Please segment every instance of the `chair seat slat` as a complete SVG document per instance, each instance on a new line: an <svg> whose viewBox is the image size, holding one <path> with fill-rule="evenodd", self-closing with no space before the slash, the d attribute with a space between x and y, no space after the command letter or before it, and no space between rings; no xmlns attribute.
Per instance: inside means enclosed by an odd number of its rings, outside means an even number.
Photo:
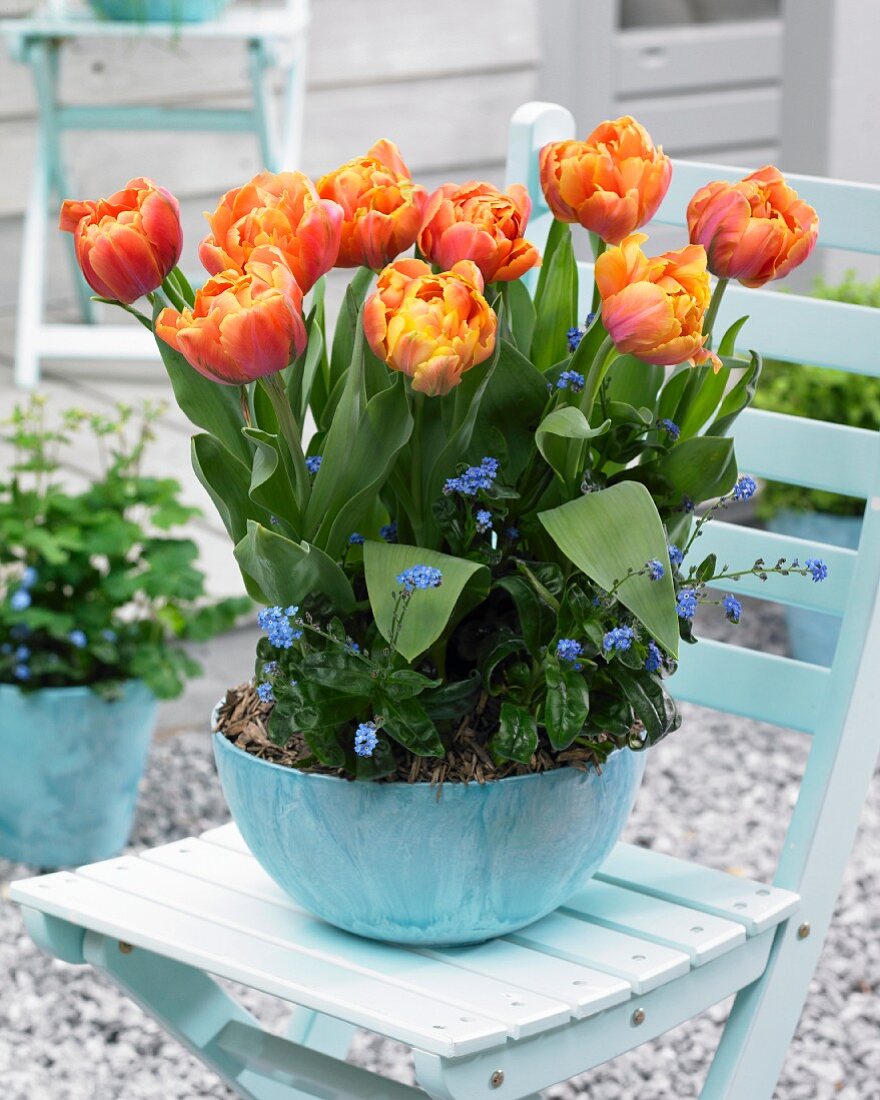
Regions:
<svg viewBox="0 0 880 1100"><path fill-rule="evenodd" d="M704 639L695 646L681 646L679 668L669 682L669 689L676 700L689 702L807 733L814 733L828 689L829 669L778 656Z"/></svg>
<svg viewBox="0 0 880 1100"><path fill-rule="evenodd" d="M511 942L615 975L629 982L636 993L642 994L687 973L691 967L689 954L636 936L619 932L557 911L505 938Z"/></svg>
<svg viewBox="0 0 880 1100"><path fill-rule="evenodd" d="M716 582L710 587L743 595L837 615L844 613L857 556L855 551L823 543L807 541L745 526L713 520L704 527L689 556L689 561L698 562L711 552L717 553L719 567L728 564L732 570L748 567L761 556L770 566L783 556L790 563L795 557L802 563L810 557L822 559L829 567L829 583L814 583L809 577L768 575L766 582L754 576L746 576L735 582Z"/></svg>
<svg viewBox="0 0 880 1100"><path fill-rule="evenodd" d="M742 925L721 917L703 913L688 906L675 904L640 893L593 880L564 904L564 909L609 928L639 935L689 955L693 965L701 965L745 942L746 935Z"/></svg>
<svg viewBox="0 0 880 1100"><path fill-rule="evenodd" d="M86 928L314 1010L384 1034L434 1053L449 1057L491 1048L508 1039L510 1032L502 1021L416 994L397 986L240 931L169 907L147 896L139 897L81 874L60 873L16 884L12 890L16 901ZM129 867L140 861L126 860ZM120 880L128 872L118 871Z"/></svg>
<svg viewBox="0 0 880 1100"><path fill-rule="evenodd" d="M800 900L797 894L771 886L634 845L618 844L597 873L597 879L720 916L743 925L749 936L757 935L779 923L797 910Z"/></svg>

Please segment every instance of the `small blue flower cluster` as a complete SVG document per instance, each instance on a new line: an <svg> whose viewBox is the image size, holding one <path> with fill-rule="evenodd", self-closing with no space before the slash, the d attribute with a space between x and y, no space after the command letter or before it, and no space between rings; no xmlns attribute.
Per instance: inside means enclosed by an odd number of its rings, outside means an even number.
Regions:
<svg viewBox="0 0 880 1100"><path fill-rule="evenodd" d="M585 334L585 330L579 327L573 327L568 329L566 334L568 349L570 353L574 353L579 345L582 339Z"/></svg>
<svg viewBox="0 0 880 1100"><path fill-rule="evenodd" d="M26 680L30 678L31 671L26 662L27 662L31 655L31 650L25 645L20 645L15 649L14 656L16 663L13 668L13 676L19 680ZM3 655L8 655L13 652L11 644L5 643L2 648Z"/></svg>
<svg viewBox="0 0 880 1100"><path fill-rule="evenodd" d="M573 639L564 638L559 640L556 647L556 655L561 660L569 662L574 670L578 671L582 669L582 665L578 659L581 656L583 647L580 643Z"/></svg>
<svg viewBox="0 0 880 1100"><path fill-rule="evenodd" d="M306 457L305 462L308 471L310 475L316 475L321 467L322 461L322 456L318 455L314 456L310 456Z"/></svg>
<svg viewBox="0 0 880 1100"><path fill-rule="evenodd" d="M680 429L678 425L669 418L663 418L658 421L658 427L664 430L673 443L679 439L680 433Z"/></svg>
<svg viewBox="0 0 880 1100"><path fill-rule="evenodd" d="M648 650L644 666L646 671L651 672L655 672L661 668L662 664L662 655L658 646L652 640L648 642Z"/></svg>
<svg viewBox="0 0 880 1100"><path fill-rule="evenodd" d="M682 551L674 544L668 544L668 552L670 561L673 567L679 566L683 563L684 555Z"/></svg>
<svg viewBox="0 0 880 1100"><path fill-rule="evenodd" d="M113 629L108 628L101 630L101 636L106 642L113 643L117 641L117 633Z"/></svg>
<svg viewBox="0 0 880 1100"><path fill-rule="evenodd" d="M396 543L398 540L398 527L396 522L394 521L380 527L380 535L383 540L389 543Z"/></svg>
<svg viewBox="0 0 880 1100"><path fill-rule="evenodd" d="M757 490L757 483L753 478L747 475L742 475L738 480L732 492L733 499L738 502L746 501L752 497Z"/></svg>
<svg viewBox="0 0 880 1100"><path fill-rule="evenodd" d="M272 684L266 681L264 681L257 685L256 691L258 696L263 703L267 703L274 702L275 700Z"/></svg>
<svg viewBox="0 0 880 1100"><path fill-rule="evenodd" d="M439 587L442 582L442 572L437 568L425 565L416 565L405 570L395 578L404 593L411 593L417 589L422 590Z"/></svg>
<svg viewBox="0 0 880 1100"><path fill-rule="evenodd" d="M506 528L505 535L510 542L515 542L519 540L520 534L519 529L514 526Z"/></svg>
<svg viewBox="0 0 880 1100"><path fill-rule="evenodd" d="M264 663L262 671L264 676L273 676L279 672L279 663L275 660L271 660Z"/></svg>
<svg viewBox="0 0 880 1100"><path fill-rule="evenodd" d="M478 533L484 533L491 530L493 526L493 521L491 512L484 509L479 509L476 514L476 529Z"/></svg>
<svg viewBox="0 0 880 1100"><path fill-rule="evenodd" d="M77 648L85 648L87 644L87 637L84 631L80 629L74 629L68 634L68 638L72 645Z"/></svg>
<svg viewBox="0 0 880 1100"><path fill-rule="evenodd" d="M657 559L651 559L646 564L648 575L651 581L658 581L662 579L665 574L665 569L662 563Z"/></svg>
<svg viewBox="0 0 880 1100"><path fill-rule="evenodd" d="M698 603L696 592L692 589L683 589L678 593L676 610L679 618L688 621L692 619L695 615Z"/></svg>
<svg viewBox="0 0 880 1100"><path fill-rule="evenodd" d="M575 393L579 393L583 391L585 384L585 379L582 373L572 370L564 370L560 375L556 383L556 389L561 390L569 389Z"/></svg>
<svg viewBox="0 0 880 1100"><path fill-rule="evenodd" d="M266 634L271 645L277 648L289 649L294 642L302 637L302 630L296 628L296 622L295 617L299 610L297 606L290 606L283 609L278 605L262 609L258 614L257 620L260 628Z"/></svg>
<svg viewBox="0 0 880 1100"><path fill-rule="evenodd" d="M805 561L804 566L810 573L815 584L822 581L828 576L828 566L820 559L816 559L810 558Z"/></svg>
<svg viewBox="0 0 880 1100"><path fill-rule="evenodd" d="M727 619L733 623L739 623L742 611L742 606L739 600L733 594L728 594L723 597L721 603Z"/></svg>
<svg viewBox="0 0 880 1100"><path fill-rule="evenodd" d="M377 725L375 721L370 721L358 725L355 731L354 738L354 750L356 754L362 757L371 757L378 743L377 731Z"/></svg>
<svg viewBox="0 0 880 1100"><path fill-rule="evenodd" d="M352 545L363 545L365 541L365 537L361 534L357 532L353 532L349 537L348 542Z"/></svg>
<svg viewBox="0 0 880 1100"><path fill-rule="evenodd" d="M634 637L634 629L628 626L621 626L612 629L606 633L603 639L603 649L606 653L616 650L626 651L631 648Z"/></svg>
<svg viewBox="0 0 880 1100"><path fill-rule="evenodd" d="M10 596L10 606L13 611L24 611L31 605L32 599L29 589L33 587L38 578L38 574L35 568L31 566L27 566L23 571L19 588Z"/></svg>
<svg viewBox="0 0 880 1100"><path fill-rule="evenodd" d="M480 465L467 468L462 474L457 477L447 479L443 491L446 496L456 492L464 496L475 496L479 490L489 490L497 476L499 465L498 460L490 457L484 457Z"/></svg>

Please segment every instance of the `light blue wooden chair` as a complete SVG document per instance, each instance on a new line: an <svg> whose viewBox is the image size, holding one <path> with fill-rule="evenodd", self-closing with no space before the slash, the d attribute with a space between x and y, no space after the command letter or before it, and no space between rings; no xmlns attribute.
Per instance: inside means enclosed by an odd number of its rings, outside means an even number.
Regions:
<svg viewBox="0 0 880 1100"><path fill-rule="evenodd" d="M66 132L102 130L251 133L258 142L263 165L274 172L297 164L301 143L305 77L305 37L309 19L309 0L274 0L257 10L235 6L214 21L173 24L108 21L74 0L45 0L30 17L0 21L0 30L14 58L31 67L37 104L38 139L31 188L27 204L22 251L15 352L15 382L18 387L31 388L39 383L41 361L55 359L157 359L154 341L140 326L48 323L44 317L47 232L56 219L61 200L71 196L63 154L63 136ZM252 101L249 106L216 108L132 104L110 105L63 105L59 98L59 73L63 48L76 41L110 39L118 50L120 42L147 39L185 43L211 41L223 50L243 44L247 47ZM91 292L74 261L72 271L82 322L94 321ZM284 88L281 126L273 126L269 77L275 69L282 73Z"/></svg>
<svg viewBox="0 0 880 1100"><path fill-rule="evenodd" d="M716 522L713 538L726 557L821 554L831 565L828 584L759 587L754 594L834 612L843 618L842 638L831 670L707 641L688 651L674 684L680 698L809 733L814 741L774 885L765 885L622 843L590 884L555 914L504 940L456 950L410 950L385 946L336 931L299 910L261 871L232 825L143 853L14 884L11 891L37 944L69 963L90 963L109 976L243 1096L257 1100L415 1100L426 1095L437 1100L537 1100L540 1089L583 1072L684 1022L733 993L737 998L702 1094L713 1100L769 1100L818 958L880 743L878 661L880 653L880 434L750 411L739 420L737 435L741 467L757 475L861 496L868 501L859 551L817 547ZM877 374L871 355L880 342L880 313L831 302L731 290L724 320L749 311L751 340L773 356ZM821 210L823 243L880 252L880 189L797 178L794 185ZM543 143L573 133L571 115L552 105L530 104L513 117L509 177L528 181L536 207L531 236L541 242L550 219L537 186L536 152ZM341 1061L358 1025L413 1046L418 1087L398 1085ZM297 1005L285 1038L267 1033L209 975L235 980ZM699 183L737 170L679 163L661 219L679 225L688 197Z"/></svg>

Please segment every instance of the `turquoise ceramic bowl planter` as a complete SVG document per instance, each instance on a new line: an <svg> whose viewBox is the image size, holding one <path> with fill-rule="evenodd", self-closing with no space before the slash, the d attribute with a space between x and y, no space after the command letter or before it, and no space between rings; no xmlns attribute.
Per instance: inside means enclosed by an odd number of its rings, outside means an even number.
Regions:
<svg viewBox="0 0 880 1100"><path fill-rule="evenodd" d="M609 854L629 815L644 770L646 754L617 750L599 773L566 769L494 782L444 785L440 794L428 784L377 784L306 773L267 762L236 748L221 734L214 734L214 750L223 791L238 828L254 856L273 879L303 907L336 926L367 937L404 944L447 945L474 943L515 931L556 909L584 884Z"/></svg>
<svg viewBox="0 0 880 1100"><path fill-rule="evenodd" d="M815 512L784 510L774 515L766 526L774 533L818 543L824 543L857 550L863 521L860 517L844 516ZM837 616L795 607L785 607L785 614L791 655L799 660L829 667L833 660L840 631L840 620Z"/></svg>
<svg viewBox="0 0 880 1100"><path fill-rule="evenodd" d="M27 694L12 685L0 684L0 857L41 867L80 865L114 856L125 846L132 824L139 785L155 723L157 703L151 692L139 681L128 682L119 701L107 702L85 687L50 688Z"/></svg>
<svg viewBox="0 0 880 1100"><path fill-rule="evenodd" d="M99 15L107 19L131 22L166 22L170 24L208 21L217 17L229 4L231 0L89 0L91 5Z"/></svg>

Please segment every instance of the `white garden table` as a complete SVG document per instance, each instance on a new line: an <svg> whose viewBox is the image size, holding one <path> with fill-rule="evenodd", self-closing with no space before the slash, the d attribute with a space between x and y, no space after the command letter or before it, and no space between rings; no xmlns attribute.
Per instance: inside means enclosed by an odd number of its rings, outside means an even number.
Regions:
<svg viewBox="0 0 880 1100"><path fill-rule="evenodd" d="M61 141L66 131L115 130L184 132L207 131L251 134L258 142L264 167L274 171L296 166L300 148L305 88L305 50L309 11L309 0L267 0L258 7L236 3L217 19L199 23L120 22L99 18L84 3L73 0L45 0L31 17L1 21L0 30L14 58L31 67L38 108L38 140L32 183L27 205L22 253L15 358L15 385L30 388L39 383L41 359L152 359L158 356L153 338L138 325L50 324L44 318L44 287L50 204L54 226L61 200L70 196ZM244 44L248 50L251 102L248 106L215 108L181 106L61 104L58 87L59 63L65 46L78 40L106 38L117 44L147 38L173 41L212 41L222 48ZM73 274L83 322L94 321L90 291L74 263ZM281 73L284 88L278 125L273 125L268 78L275 69Z"/></svg>
<svg viewBox="0 0 880 1100"><path fill-rule="evenodd" d="M766 967L776 929L799 908L797 894L628 845L619 845L594 880L559 911L515 934L471 948L413 949L384 945L339 931L301 910L261 869L232 824L145 852L12 884L12 898L22 906L29 932L44 949L71 963L89 963L106 974L243 1096L256 1100L453 1098L461 1100L525 1098L656 1036L756 980ZM419 1089L401 1085L343 1062L353 1029L361 1027L413 1046ZM297 1005L286 1039L266 1032L209 975L232 980Z"/></svg>

